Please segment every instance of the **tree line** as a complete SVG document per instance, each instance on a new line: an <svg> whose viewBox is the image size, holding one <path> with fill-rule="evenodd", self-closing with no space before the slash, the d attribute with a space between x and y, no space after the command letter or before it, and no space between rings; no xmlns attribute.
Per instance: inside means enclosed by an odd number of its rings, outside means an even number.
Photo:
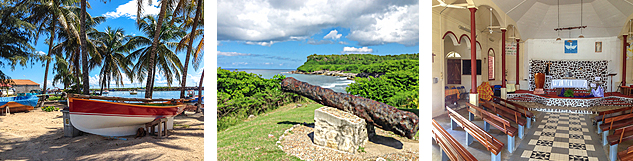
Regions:
<svg viewBox="0 0 633 161"><path fill-rule="evenodd" d="M64 88L73 87L74 92L78 93L89 94L89 71L99 70L99 85L102 89L110 86L110 82L114 81L116 86L123 85L124 75L131 81L146 82L146 98L151 98L153 89L155 76L157 72L165 77L169 86L174 82L179 82L181 87L185 87L188 66L190 61L197 70L202 59L204 21L202 0L164 0L160 2L160 10L159 15L137 16L136 26L144 35L137 36L127 35L123 29L108 27L101 31L94 28L107 20L101 16L92 16L85 11L90 5L84 0L34 0L30 1L8 0L0 3L0 67L9 66L12 70L17 66L24 66L40 64L45 67L43 90L46 91L50 65L53 60L53 84L62 83ZM49 35L44 41L48 47L47 55L39 55L33 46L40 36ZM11 78L0 71L0 83L6 82ZM138 6L137 15L142 15L143 0L138 0ZM177 53L186 51L185 61L179 60ZM180 97L184 97L184 88L182 88ZM197 45L193 46L194 40L198 40Z"/></svg>

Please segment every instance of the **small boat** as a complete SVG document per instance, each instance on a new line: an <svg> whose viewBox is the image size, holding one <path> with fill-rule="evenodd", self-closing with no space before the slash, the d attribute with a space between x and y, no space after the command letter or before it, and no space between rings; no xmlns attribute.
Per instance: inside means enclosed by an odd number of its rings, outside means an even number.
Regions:
<svg viewBox="0 0 633 161"><path fill-rule="evenodd" d="M132 90L134 91L130 91L130 95L134 95L138 94L136 90Z"/></svg>
<svg viewBox="0 0 633 161"><path fill-rule="evenodd" d="M108 94L109 92L110 91L106 90L101 93L103 94Z"/></svg>
<svg viewBox="0 0 633 161"><path fill-rule="evenodd" d="M173 129L173 117L184 111L185 104L177 100L155 103L157 102L147 103L124 103L104 101L105 100L125 100L130 101L143 99L94 96L76 95L69 95L68 99L70 120L73 126L79 130L94 134L106 136L122 136L135 135L138 129L147 123L159 118L168 118L167 129ZM161 101L166 101L166 99L154 99ZM94 100L94 98L99 99L101 100Z"/></svg>
<svg viewBox="0 0 633 161"><path fill-rule="evenodd" d="M35 95L29 95L31 96L26 96L6 97L0 97L0 110L5 111L6 107L9 107L9 111L12 112L18 112L29 111L33 110L36 105L37 105L39 98Z"/></svg>
<svg viewBox="0 0 633 161"><path fill-rule="evenodd" d="M193 95L195 96L185 98L185 102L188 103L194 103L198 102L198 97L197 95ZM203 101L204 100L204 96L202 96Z"/></svg>

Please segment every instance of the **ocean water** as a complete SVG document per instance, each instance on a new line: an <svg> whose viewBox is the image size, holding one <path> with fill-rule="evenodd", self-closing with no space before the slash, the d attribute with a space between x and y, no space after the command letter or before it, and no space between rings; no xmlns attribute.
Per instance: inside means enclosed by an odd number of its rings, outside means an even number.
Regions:
<svg viewBox="0 0 633 161"><path fill-rule="evenodd" d="M273 77L274 75L279 74L285 75L287 77L292 77L300 81L306 82L312 85L316 85L324 88L328 88L334 90L332 91L346 93L345 88L350 84L355 82L353 80L349 80L345 77L326 76L322 75L316 75L296 74L292 74L289 72L296 69L237 69L239 71L244 71L249 73L260 74L264 78L269 79ZM236 69L226 69L232 71Z"/></svg>
<svg viewBox="0 0 633 161"><path fill-rule="evenodd" d="M107 94L103 94L103 96L115 97L132 98L144 98L145 96L145 92L143 91L137 91L137 95L132 95L131 96L130 91L111 91ZM180 98L180 91L154 91L152 95L152 98L157 99L163 99ZM195 90L193 95L197 95L197 90ZM202 93L204 97L204 89Z"/></svg>

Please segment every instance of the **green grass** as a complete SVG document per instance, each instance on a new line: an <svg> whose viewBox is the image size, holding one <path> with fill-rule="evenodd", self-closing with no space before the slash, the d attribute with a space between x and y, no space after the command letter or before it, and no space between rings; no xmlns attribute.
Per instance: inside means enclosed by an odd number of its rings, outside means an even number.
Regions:
<svg viewBox="0 0 633 161"><path fill-rule="evenodd" d="M314 123L314 110L323 106L319 104L310 104L306 106L294 108L294 103L280 107L275 110L261 114L252 120L240 123L225 130L218 132L217 144L218 152L218 160L234 160L238 161L247 160L300 160L296 157L287 155L280 149L275 144L286 129L289 129L294 124L306 122L307 123ZM268 134L275 135L269 139Z"/></svg>

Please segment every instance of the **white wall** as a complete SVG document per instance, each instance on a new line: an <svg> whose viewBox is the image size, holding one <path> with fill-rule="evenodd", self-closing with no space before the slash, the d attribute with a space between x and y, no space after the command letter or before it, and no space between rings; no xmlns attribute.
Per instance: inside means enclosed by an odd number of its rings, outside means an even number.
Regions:
<svg viewBox="0 0 633 161"><path fill-rule="evenodd" d="M604 37L602 38L586 38L564 39L557 41L554 39L528 39L521 48L525 48L527 58L522 61L524 69L528 69L528 61L531 60L607 60L608 61L607 71L619 73L613 77L613 84L618 85L621 81L622 71L621 73L622 65L622 41L616 37ZM564 42L567 40L578 40L578 54L564 54ZM599 41L602 41L602 52L595 52L595 42ZM522 76L528 78L527 70ZM631 75L627 74L627 79Z"/></svg>

